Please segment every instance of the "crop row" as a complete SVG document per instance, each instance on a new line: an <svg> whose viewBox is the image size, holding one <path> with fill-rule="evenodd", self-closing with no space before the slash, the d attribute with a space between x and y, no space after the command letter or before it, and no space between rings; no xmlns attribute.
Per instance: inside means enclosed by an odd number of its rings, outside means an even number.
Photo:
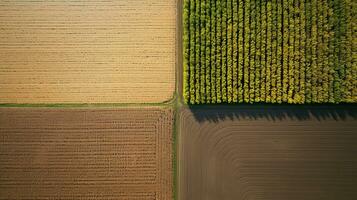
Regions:
<svg viewBox="0 0 357 200"><path fill-rule="evenodd" d="M288 0L284 1L274 0L248 0L244 1L232 0L184 0L184 98L186 102L191 104L214 103L251 103L256 102L279 103L324 103L357 102L357 88L356 39L353 35L356 31L356 3L351 0Z"/></svg>

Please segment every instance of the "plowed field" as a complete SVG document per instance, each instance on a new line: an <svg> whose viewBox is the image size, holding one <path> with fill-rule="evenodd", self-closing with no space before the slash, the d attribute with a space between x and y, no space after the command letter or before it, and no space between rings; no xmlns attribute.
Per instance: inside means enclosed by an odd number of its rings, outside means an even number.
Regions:
<svg viewBox="0 0 357 200"><path fill-rule="evenodd" d="M15 0L11 1L0 1L0 103L148 103L168 101L174 93L175 84L176 0L131 0L111 1L89 0L49 1L45 0L33 1Z"/></svg>
<svg viewBox="0 0 357 200"><path fill-rule="evenodd" d="M134 108L116 109L55 109L33 108L0 108L0 199L121 199L157 199L164 200L172 198L172 111L168 109L151 108L141 109Z"/></svg>
<svg viewBox="0 0 357 200"><path fill-rule="evenodd" d="M357 199L357 158L356 109L338 107L331 111L332 106L316 107L290 107L250 106L228 107L222 106L220 107L201 107L189 109L185 109L181 112L180 181L180 200L216 200L220 199L239 200L333 200L344 200Z"/></svg>

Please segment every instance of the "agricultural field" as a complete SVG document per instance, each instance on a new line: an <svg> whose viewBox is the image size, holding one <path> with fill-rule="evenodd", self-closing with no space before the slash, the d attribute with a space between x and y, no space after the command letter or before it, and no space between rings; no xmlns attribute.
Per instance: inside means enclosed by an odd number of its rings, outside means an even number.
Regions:
<svg viewBox="0 0 357 200"><path fill-rule="evenodd" d="M276 106L258 105L221 106L203 106L187 108L183 108L180 115L179 158L180 162L179 173L179 200L207 200L230 199L241 200L245 199L256 200L319 200L344 200L357 199L357 162L356 107L350 106L308 106L280 105Z"/></svg>
<svg viewBox="0 0 357 200"><path fill-rule="evenodd" d="M172 145L173 113L171 108L146 107L144 108L94 108L90 109L68 108L0 108L0 199L123 199L156 199L165 200L172 199Z"/></svg>
<svg viewBox="0 0 357 200"><path fill-rule="evenodd" d="M33 1L14 0L0 2L0 103L40 104L57 103L156 103L170 100L173 96L175 88L176 36L176 0L132 0L110 1L88 0L68 0L64 1L56 0L49 1L45 0Z"/></svg>
<svg viewBox="0 0 357 200"><path fill-rule="evenodd" d="M357 38L357 3L350 0L176 0L0 0L0 200L36 199L43 200L56 199L67 200L86 199L105 200L343 200L357 199L357 106Z"/></svg>
<svg viewBox="0 0 357 200"><path fill-rule="evenodd" d="M183 47L184 67L183 94L185 102L190 104L221 103L252 103L256 102L301 104L306 103L339 103L344 102L353 103L357 102L357 67L356 38L355 34L357 25L356 16L357 7L355 2L350 0L309 0L305 1L289 0L283 1L273 0L269 1L257 0L240 1L236 0L184 0L183 23Z"/></svg>

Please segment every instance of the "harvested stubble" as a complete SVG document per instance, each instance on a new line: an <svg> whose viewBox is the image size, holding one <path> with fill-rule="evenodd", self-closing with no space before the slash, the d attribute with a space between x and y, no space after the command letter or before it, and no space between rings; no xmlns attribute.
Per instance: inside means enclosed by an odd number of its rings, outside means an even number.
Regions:
<svg viewBox="0 0 357 200"><path fill-rule="evenodd" d="M0 1L0 103L146 103L163 102L173 97L175 85L176 0L139 0L109 1L90 0L48 1L44 0L36 1L14 0L16 1Z"/></svg>
<svg viewBox="0 0 357 200"><path fill-rule="evenodd" d="M166 200L172 198L172 111L168 109L151 108L141 109L136 108L114 109L70 109L14 108L0 108L0 199L153 199L161 199Z"/></svg>

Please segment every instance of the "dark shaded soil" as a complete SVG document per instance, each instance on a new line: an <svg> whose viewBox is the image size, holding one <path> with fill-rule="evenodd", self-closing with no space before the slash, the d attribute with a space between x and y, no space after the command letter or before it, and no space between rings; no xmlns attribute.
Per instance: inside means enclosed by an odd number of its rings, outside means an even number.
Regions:
<svg viewBox="0 0 357 200"><path fill-rule="evenodd" d="M181 109L180 121L180 183L179 192L180 200L216 200L220 199L231 200L287 200L344 200L357 199L357 135L356 106L345 105L335 106L298 106L242 105L237 106L201 106Z"/></svg>

